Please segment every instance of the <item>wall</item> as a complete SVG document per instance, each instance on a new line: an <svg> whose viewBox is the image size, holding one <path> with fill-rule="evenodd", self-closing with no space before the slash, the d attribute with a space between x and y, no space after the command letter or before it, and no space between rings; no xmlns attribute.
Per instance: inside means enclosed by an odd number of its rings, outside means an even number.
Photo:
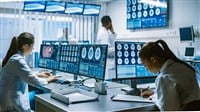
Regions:
<svg viewBox="0 0 200 112"><path fill-rule="evenodd" d="M179 33L178 28L181 27L193 25L195 30L200 29L200 1L198 0L169 0L169 23L168 27L164 28L145 29L135 30L127 30L126 27L126 4L127 0L116 0L107 4L107 14L111 16L116 33L117 31L118 37L116 37L120 40L124 40L143 41L151 41L159 39L163 39L168 43L170 48L172 48L174 52L178 55L183 55L184 52L183 47L189 45L186 43L180 43L179 38ZM196 53L199 54L200 56L200 53ZM194 45L196 45L195 42Z"/></svg>

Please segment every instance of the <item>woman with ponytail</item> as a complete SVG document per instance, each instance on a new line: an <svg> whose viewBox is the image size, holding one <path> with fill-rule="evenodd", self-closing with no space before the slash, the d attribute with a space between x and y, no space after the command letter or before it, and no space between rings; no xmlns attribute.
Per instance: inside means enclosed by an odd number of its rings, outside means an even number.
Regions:
<svg viewBox="0 0 200 112"><path fill-rule="evenodd" d="M187 104L193 101L198 100L200 99L200 92L198 84L196 77L196 74L195 69L188 64L184 62L177 58L169 48L167 44L162 40L158 40L158 41L147 43L141 50L139 54L139 56L142 62L146 67L149 70L154 73L159 73L158 77L157 77L155 82L156 86L155 91L149 89L145 91L141 92L141 96L152 98L156 103L159 109L163 111L171 110L175 111L182 110L186 104Z"/></svg>
<svg viewBox="0 0 200 112"><path fill-rule="evenodd" d="M29 102L28 91L28 84L30 84L36 86L41 86L56 79L55 77L51 76L51 74L47 73L34 74L28 66L24 58L24 57L32 52L34 44L34 37L31 33L26 32L22 33L17 37L13 37L10 46L6 55L4 59L3 58L2 69L0 76L0 111L3 112L11 112L15 111L20 112L29 112L31 111ZM39 77L48 77L46 78L41 78Z"/></svg>

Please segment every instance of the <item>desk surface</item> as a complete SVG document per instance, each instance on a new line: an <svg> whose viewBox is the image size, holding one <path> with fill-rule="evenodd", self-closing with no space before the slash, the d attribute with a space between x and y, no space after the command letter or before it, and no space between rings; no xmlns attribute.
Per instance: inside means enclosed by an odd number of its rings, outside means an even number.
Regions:
<svg viewBox="0 0 200 112"><path fill-rule="evenodd" d="M157 109L154 103L149 103L131 102L113 101L110 99L113 95L117 93L117 94L121 93L124 94L123 91L119 90L122 88L114 88L112 89L108 89L107 94L108 95L100 95L99 97L99 101L86 102L73 104L67 105L56 100L50 97L50 93L38 95L36 97L36 111L40 111L42 110L41 108L37 108L37 105L44 105L51 110L58 112L69 111L91 111L95 112L98 111L114 111L137 110L157 110ZM44 106L42 107L43 108L44 108Z"/></svg>

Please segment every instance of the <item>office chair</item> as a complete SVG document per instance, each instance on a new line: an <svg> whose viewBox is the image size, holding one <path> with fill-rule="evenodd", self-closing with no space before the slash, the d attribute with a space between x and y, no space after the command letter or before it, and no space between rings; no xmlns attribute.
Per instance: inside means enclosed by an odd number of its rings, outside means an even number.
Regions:
<svg viewBox="0 0 200 112"><path fill-rule="evenodd" d="M200 99L198 100L196 100L188 103L184 106L182 110L185 111L200 111Z"/></svg>

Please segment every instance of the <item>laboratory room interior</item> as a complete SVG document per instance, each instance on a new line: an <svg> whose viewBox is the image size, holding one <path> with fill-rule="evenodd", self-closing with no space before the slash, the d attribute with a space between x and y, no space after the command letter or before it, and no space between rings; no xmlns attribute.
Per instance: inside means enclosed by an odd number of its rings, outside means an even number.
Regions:
<svg viewBox="0 0 200 112"><path fill-rule="evenodd" d="M55 112L78 111L145 111L163 111L200 110L200 40L200 0L0 0L0 111L17 112Z"/></svg>

